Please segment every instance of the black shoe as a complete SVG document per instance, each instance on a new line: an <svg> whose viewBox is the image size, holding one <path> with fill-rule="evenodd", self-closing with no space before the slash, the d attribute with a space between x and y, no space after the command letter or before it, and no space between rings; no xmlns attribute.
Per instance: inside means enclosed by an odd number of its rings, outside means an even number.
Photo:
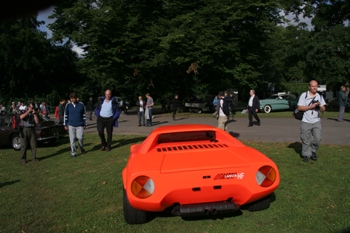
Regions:
<svg viewBox="0 0 350 233"><path fill-rule="evenodd" d="M28 163L27 162L25 159L21 159L21 163L24 164Z"/></svg>
<svg viewBox="0 0 350 233"><path fill-rule="evenodd" d="M39 159L35 158L31 160L33 161L31 162L39 162Z"/></svg>
<svg viewBox="0 0 350 233"><path fill-rule="evenodd" d="M140 124L137 126L140 127L142 125Z"/></svg>
<svg viewBox="0 0 350 233"><path fill-rule="evenodd" d="M260 122L256 124L259 126L262 124Z"/></svg>
<svg viewBox="0 0 350 233"><path fill-rule="evenodd" d="M72 155L71 158L76 158L76 155Z"/></svg>
<svg viewBox="0 0 350 233"><path fill-rule="evenodd" d="M312 152L312 154L311 158L313 161L317 161L318 158L315 152Z"/></svg>
<svg viewBox="0 0 350 233"><path fill-rule="evenodd" d="M87 153L86 150L82 150L81 152L82 154L86 154Z"/></svg>
<svg viewBox="0 0 350 233"><path fill-rule="evenodd" d="M110 147L106 147L105 150L106 152L107 150L107 152L111 150L111 148Z"/></svg>
<svg viewBox="0 0 350 233"><path fill-rule="evenodd" d="M304 156L303 162L308 162L309 161L309 157L308 156Z"/></svg>
<svg viewBox="0 0 350 233"><path fill-rule="evenodd" d="M100 150L103 151L105 150L105 146L102 146Z"/></svg>

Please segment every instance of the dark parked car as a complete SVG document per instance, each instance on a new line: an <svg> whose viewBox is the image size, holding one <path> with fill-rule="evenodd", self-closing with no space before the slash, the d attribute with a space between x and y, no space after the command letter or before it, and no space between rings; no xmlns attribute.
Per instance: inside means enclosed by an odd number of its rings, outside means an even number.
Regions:
<svg viewBox="0 0 350 233"><path fill-rule="evenodd" d="M37 125L36 130L37 140L39 145L44 144L53 143L60 137L67 135L67 131L65 130L63 125L57 124L53 121L42 121ZM0 146L10 146L16 150L20 150L21 146L21 143L19 135L20 131L17 129L12 128L12 116L0 116Z"/></svg>

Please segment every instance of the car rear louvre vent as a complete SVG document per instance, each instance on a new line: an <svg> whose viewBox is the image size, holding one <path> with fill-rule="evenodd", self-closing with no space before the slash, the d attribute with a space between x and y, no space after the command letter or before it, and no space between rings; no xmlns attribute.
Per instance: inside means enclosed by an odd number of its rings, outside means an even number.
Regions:
<svg viewBox="0 0 350 233"><path fill-rule="evenodd" d="M181 151L192 150L209 149L224 148L229 147L225 144L220 144L214 143L212 144L205 144L189 145L175 146L159 147L157 148L157 152L164 152Z"/></svg>
<svg viewBox="0 0 350 233"><path fill-rule="evenodd" d="M216 191L216 189L221 189L221 185L218 185L213 187Z"/></svg>
<svg viewBox="0 0 350 233"><path fill-rule="evenodd" d="M201 190L200 187L196 187L191 189L193 190L191 191L197 192L195 191L200 191Z"/></svg>

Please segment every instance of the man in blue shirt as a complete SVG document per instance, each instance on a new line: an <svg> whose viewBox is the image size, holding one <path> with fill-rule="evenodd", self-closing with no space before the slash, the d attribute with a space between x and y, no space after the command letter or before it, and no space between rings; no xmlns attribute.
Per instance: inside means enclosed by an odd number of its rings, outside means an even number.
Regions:
<svg viewBox="0 0 350 233"><path fill-rule="evenodd" d="M82 154L85 154L86 152L83 146L83 137L84 129L85 129L87 125L86 120L86 114L85 107L83 103L78 101L76 93L72 92L70 95L70 103L67 104L65 108L64 117L64 124L65 130L69 130L69 135L71 148L71 152L72 158L76 158L76 147L75 142L77 138L78 141L78 145L80 149Z"/></svg>
<svg viewBox="0 0 350 233"><path fill-rule="evenodd" d="M110 151L111 149L112 139L113 127L118 127L118 119L120 114L119 105L117 101L112 95L111 90L106 90L105 93L105 97L100 99L98 103L97 107L95 110L95 114L97 117L97 128L99 136L100 137L102 146L101 147L101 151ZM106 141L104 131L105 127L106 128L107 136L107 143Z"/></svg>

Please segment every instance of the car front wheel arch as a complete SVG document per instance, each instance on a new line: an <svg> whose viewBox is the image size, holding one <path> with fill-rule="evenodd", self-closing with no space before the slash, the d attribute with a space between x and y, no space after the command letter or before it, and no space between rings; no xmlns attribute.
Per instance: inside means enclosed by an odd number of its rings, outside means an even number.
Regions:
<svg viewBox="0 0 350 233"><path fill-rule="evenodd" d="M263 111L266 113L270 113L272 110L272 109L271 105L266 105L263 107Z"/></svg>

